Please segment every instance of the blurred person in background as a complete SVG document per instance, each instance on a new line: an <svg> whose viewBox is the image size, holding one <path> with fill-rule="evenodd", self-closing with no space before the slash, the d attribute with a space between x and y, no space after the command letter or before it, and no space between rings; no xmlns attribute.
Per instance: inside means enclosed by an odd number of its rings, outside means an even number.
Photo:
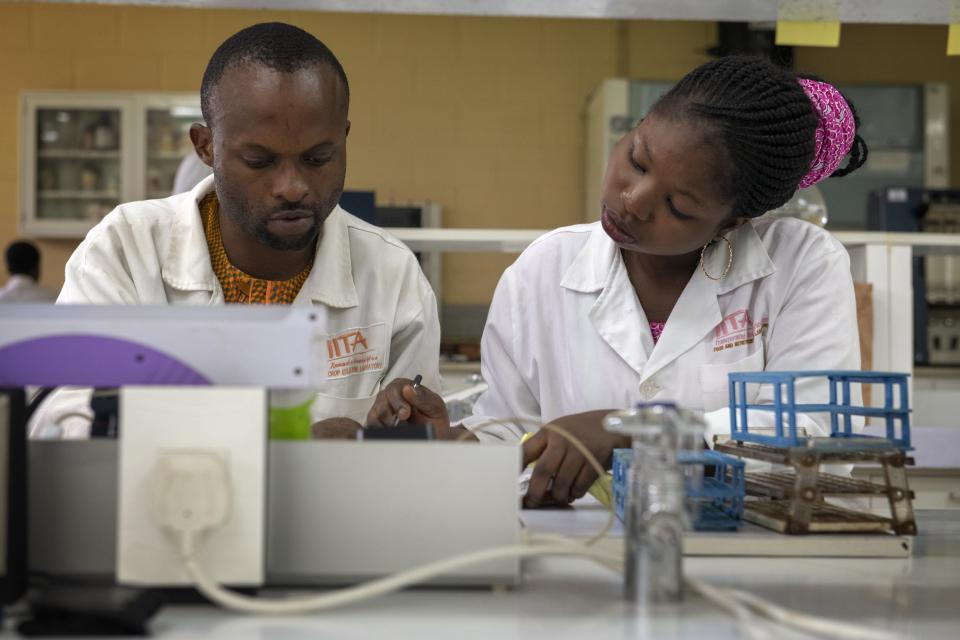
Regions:
<svg viewBox="0 0 960 640"><path fill-rule="evenodd" d="M35 245L26 241L15 241L7 247L5 255L9 278L5 284L0 290L0 303L19 303L23 304L38 303L52 303L57 298L55 293L39 285L40 267L40 253Z"/></svg>
<svg viewBox="0 0 960 640"><path fill-rule="evenodd" d="M212 174L212 168L206 164L202 160L195 151L190 151L181 161L175 175L171 195L175 195L190 191L205 178Z"/></svg>

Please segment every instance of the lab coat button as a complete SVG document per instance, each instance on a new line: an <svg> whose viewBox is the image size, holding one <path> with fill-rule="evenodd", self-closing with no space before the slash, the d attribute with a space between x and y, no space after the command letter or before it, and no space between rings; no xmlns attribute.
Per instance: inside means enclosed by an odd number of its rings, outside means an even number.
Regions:
<svg viewBox="0 0 960 640"><path fill-rule="evenodd" d="M641 397L644 401L652 399L660 390L660 386L652 380L648 380L640 385L639 389Z"/></svg>

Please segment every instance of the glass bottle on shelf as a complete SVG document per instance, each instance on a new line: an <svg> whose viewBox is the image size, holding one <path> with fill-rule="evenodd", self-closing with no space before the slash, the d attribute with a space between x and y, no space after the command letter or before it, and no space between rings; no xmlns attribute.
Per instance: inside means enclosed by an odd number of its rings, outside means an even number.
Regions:
<svg viewBox="0 0 960 640"><path fill-rule="evenodd" d="M80 148L87 150L91 150L95 149L95 126L91 124L86 126L83 131L81 141Z"/></svg>
<svg viewBox="0 0 960 640"><path fill-rule="evenodd" d="M119 150L120 109L43 107L36 109L36 154L34 178L34 199L32 219L38 221L84 221L97 222L119 202L121 166Z"/></svg>
<svg viewBox="0 0 960 640"><path fill-rule="evenodd" d="M39 173L39 187L41 191L49 191L57 189L57 178L56 173L50 166L43 166Z"/></svg>
<svg viewBox="0 0 960 640"><path fill-rule="evenodd" d="M114 196L118 195L119 187L119 180L118 169L117 165L112 167L107 167L107 171L103 179L103 189L107 192Z"/></svg>
<svg viewBox="0 0 960 640"><path fill-rule="evenodd" d="M175 152L177 147L175 139L175 132L172 128L169 123L165 123L159 132L158 153L165 155L170 154Z"/></svg>
<svg viewBox="0 0 960 640"><path fill-rule="evenodd" d="M71 112L57 109L44 109L38 111L38 149L50 150L67 148L70 144L70 133L74 126Z"/></svg>
<svg viewBox="0 0 960 640"><path fill-rule="evenodd" d="M80 189L84 191L95 191L100 189L101 183L101 174L100 170L95 164L87 163L82 167L80 174Z"/></svg>
<svg viewBox="0 0 960 640"><path fill-rule="evenodd" d="M117 133L109 112L102 112L98 123L94 128L94 133L93 137L94 143L94 148L102 150L112 150L117 148Z"/></svg>
<svg viewBox="0 0 960 640"><path fill-rule="evenodd" d="M825 227L828 222L828 213L825 200L820 189L815 185L807 188L798 190L789 201L780 207L769 212L768 215L780 217L796 217L821 227Z"/></svg>
<svg viewBox="0 0 960 640"><path fill-rule="evenodd" d="M192 151L192 145L189 139L189 127L202 119L199 105L179 105L175 106L149 108L146 115L147 131L145 187L147 198L162 198L170 195L173 189L176 172L183 158Z"/></svg>

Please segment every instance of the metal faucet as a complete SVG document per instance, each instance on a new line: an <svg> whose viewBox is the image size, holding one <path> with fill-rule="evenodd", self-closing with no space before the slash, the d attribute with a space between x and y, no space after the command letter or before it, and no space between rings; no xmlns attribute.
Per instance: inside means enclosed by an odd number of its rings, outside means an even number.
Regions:
<svg viewBox="0 0 960 640"><path fill-rule="evenodd" d="M682 547L683 530L689 525L690 518L686 504L684 471L678 461L678 452L682 450L698 450L702 445L705 424L699 414L678 408L670 403L638 404L634 409L612 413L605 417L603 422L606 430L631 437L633 454L629 474L626 514L624 593L627 601L644 604L681 601L683 594Z"/></svg>

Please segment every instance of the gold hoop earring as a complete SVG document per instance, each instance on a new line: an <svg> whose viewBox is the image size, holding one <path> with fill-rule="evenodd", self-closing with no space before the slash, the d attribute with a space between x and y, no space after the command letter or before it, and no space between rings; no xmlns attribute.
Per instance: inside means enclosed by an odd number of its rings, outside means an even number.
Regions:
<svg viewBox="0 0 960 640"><path fill-rule="evenodd" d="M724 235L719 235L718 238L726 242L728 253L728 258L725 266L720 276L718 277L711 275L707 270L705 264L705 253L706 249L718 240L715 239L702 247L699 265L705 276L714 281L719 281L726 277L732 265L734 254L733 244Z"/></svg>

